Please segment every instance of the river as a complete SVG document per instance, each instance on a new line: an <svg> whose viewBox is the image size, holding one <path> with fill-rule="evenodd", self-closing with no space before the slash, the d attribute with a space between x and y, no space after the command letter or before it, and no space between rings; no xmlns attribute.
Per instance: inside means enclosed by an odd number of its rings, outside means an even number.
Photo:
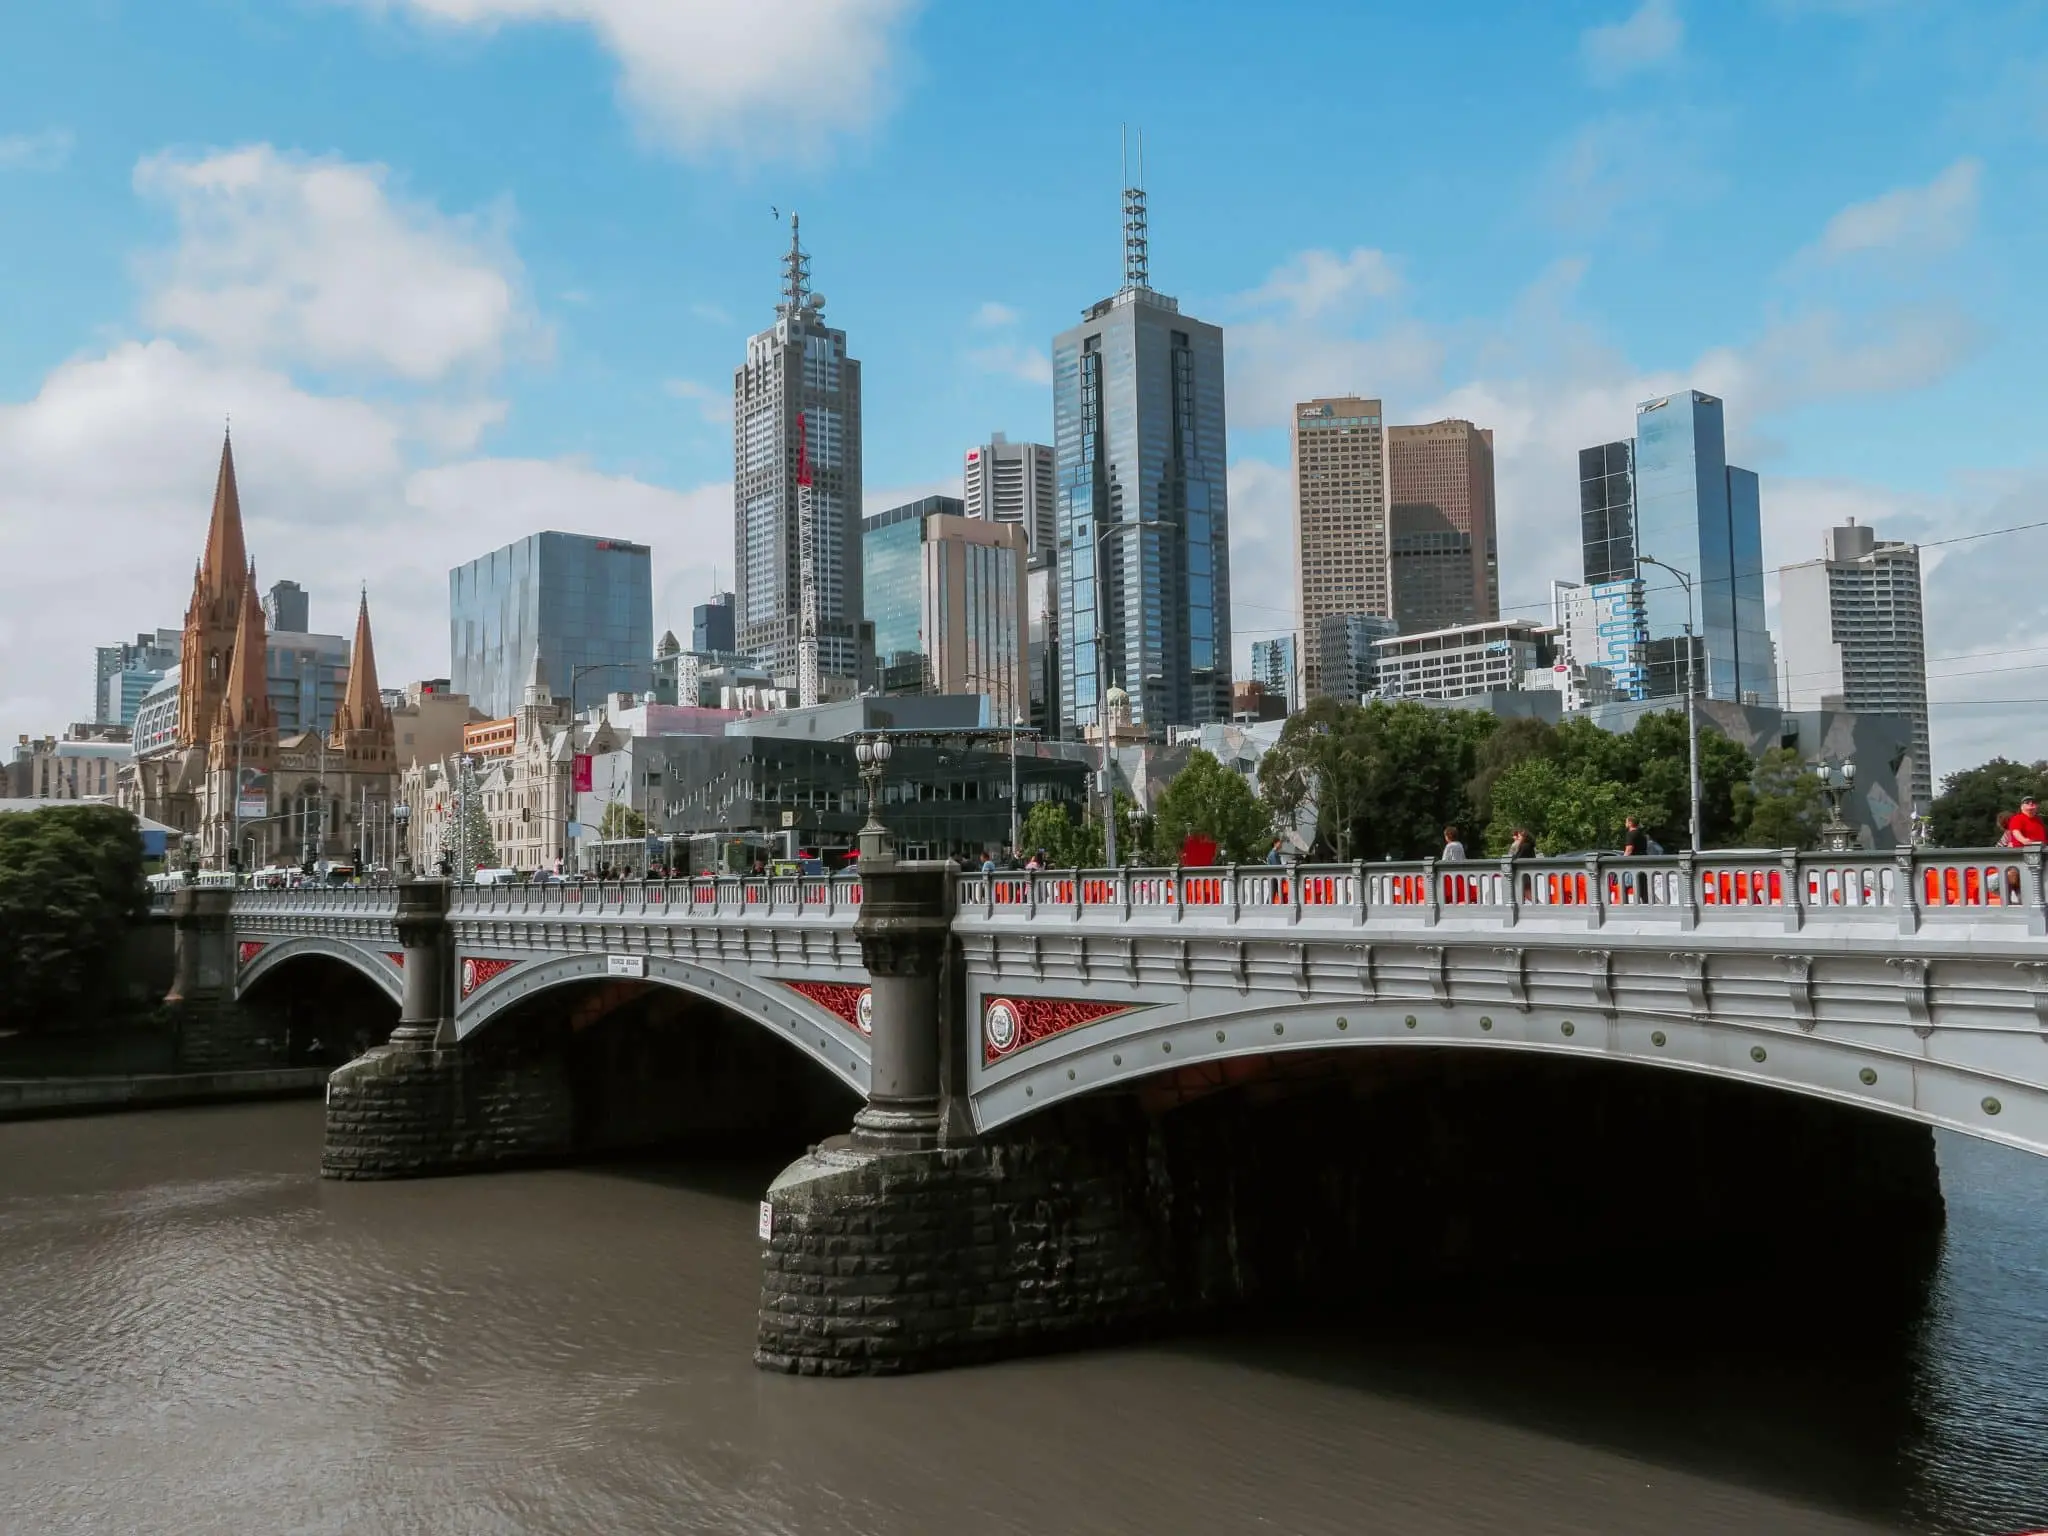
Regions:
<svg viewBox="0 0 2048 1536"><path fill-rule="evenodd" d="M320 1106L290 1103L0 1125L0 1530L11 1532L885 1533L1832 1532L1891 1530L1990 1533L2048 1524L2048 1161L1948 1138L1940 1147L1951 1218L1938 1271L1908 1317L1834 1324L1828 1295L1604 1297L1596 1331L1542 1302L1298 1318L1183 1341L889 1381L819 1382L760 1374L749 1361L758 1278L754 1203L774 1166L652 1162L373 1186L319 1181Z"/></svg>

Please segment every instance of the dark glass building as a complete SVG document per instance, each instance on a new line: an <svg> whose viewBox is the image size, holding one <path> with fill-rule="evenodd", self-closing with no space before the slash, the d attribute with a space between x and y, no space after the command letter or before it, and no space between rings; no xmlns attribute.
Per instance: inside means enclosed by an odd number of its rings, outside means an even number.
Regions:
<svg viewBox="0 0 2048 1536"><path fill-rule="evenodd" d="M1635 579L1636 553L1634 533L1633 440L1624 440L1582 450L1579 456L1584 580L1588 586Z"/></svg>
<svg viewBox="0 0 2048 1536"><path fill-rule="evenodd" d="M646 544L546 531L532 535L450 571L451 677L455 691L467 694L475 707L496 718L511 714L519 702L538 649L546 679L559 698L574 695L579 707L608 692L629 691L637 695L651 691L653 652L650 550Z"/></svg>
<svg viewBox="0 0 2048 1536"><path fill-rule="evenodd" d="M728 653L735 651L735 595L729 591L716 594L709 602L693 606L692 614L692 639L690 650L701 653L713 652Z"/></svg>

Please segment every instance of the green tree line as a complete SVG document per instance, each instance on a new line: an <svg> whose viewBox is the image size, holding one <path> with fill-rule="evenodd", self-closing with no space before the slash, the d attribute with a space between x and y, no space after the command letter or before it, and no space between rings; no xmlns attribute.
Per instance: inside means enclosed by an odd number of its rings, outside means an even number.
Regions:
<svg viewBox="0 0 2048 1536"><path fill-rule="evenodd" d="M119 970L126 929L148 912L141 839L134 817L114 807L94 804L57 804L30 812L0 814L0 1029L33 1029L89 1019L113 1005L119 994Z"/></svg>

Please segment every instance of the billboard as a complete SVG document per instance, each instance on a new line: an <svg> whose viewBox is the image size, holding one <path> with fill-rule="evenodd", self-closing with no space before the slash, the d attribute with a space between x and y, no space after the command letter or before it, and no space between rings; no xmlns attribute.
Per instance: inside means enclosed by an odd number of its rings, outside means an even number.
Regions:
<svg viewBox="0 0 2048 1536"><path fill-rule="evenodd" d="M261 819L269 814L270 774L263 769L245 766L239 770L236 803L236 819L241 820Z"/></svg>

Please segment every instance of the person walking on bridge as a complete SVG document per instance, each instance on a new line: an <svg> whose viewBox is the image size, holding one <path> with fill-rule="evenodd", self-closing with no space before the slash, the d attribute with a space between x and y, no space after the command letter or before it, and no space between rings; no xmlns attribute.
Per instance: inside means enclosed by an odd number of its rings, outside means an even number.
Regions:
<svg viewBox="0 0 2048 1536"><path fill-rule="evenodd" d="M2014 847L2024 847L2048 844L2048 824L2044 824L2036 797L2029 795L2022 799L2019 810L2006 822L2006 833Z"/></svg>

